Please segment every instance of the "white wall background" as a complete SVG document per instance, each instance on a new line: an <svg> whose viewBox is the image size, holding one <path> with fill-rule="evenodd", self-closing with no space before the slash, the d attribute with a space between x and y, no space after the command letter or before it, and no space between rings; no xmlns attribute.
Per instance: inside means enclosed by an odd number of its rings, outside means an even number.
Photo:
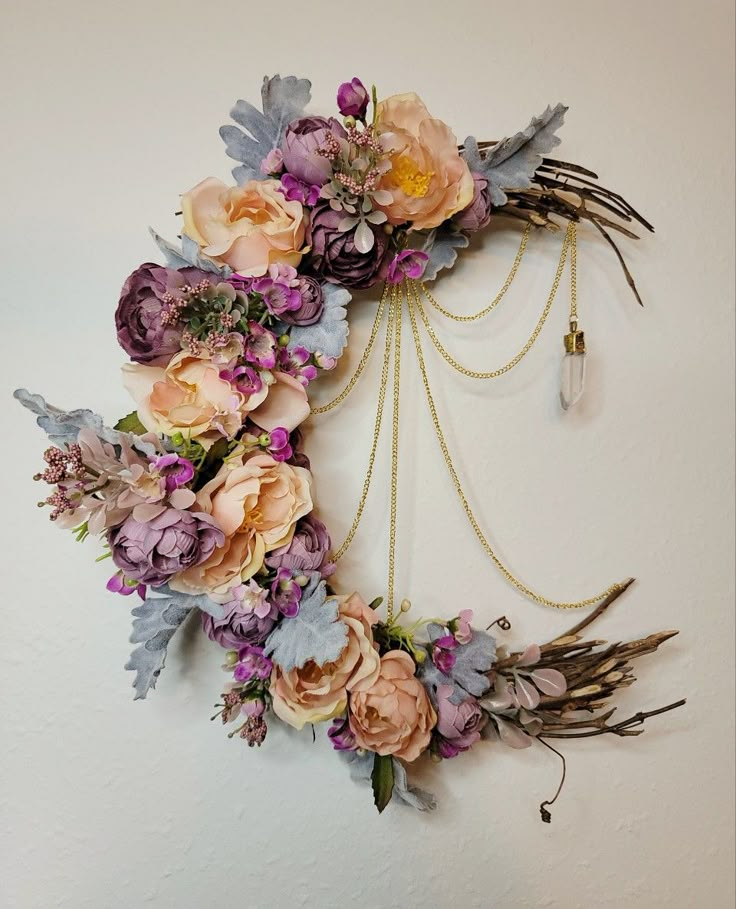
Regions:
<svg viewBox="0 0 736 909"><path fill-rule="evenodd" d="M2 905L16 909L228 906L281 907L598 907L727 909L733 905L733 265L733 6L724 0L501 2L246 3L26 1L4 7L2 19L2 229L4 626L2 636ZM581 234L581 316L591 351L589 392L582 408L564 417L555 402L565 305L559 304L537 346L517 371L488 388L462 379L428 357L448 431L483 521L521 577L553 596L579 596L633 573L640 581L597 629L612 640L676 626L683 634L639 667L640 682L621 699L621 711L650 708L686 695L688 708L654 721L639 740L595 739L570 745L568 785L550 826L540 824L536 805L555 790L559 765L543 748L517 753L488 746L422 776L442 802L431 818L393 806L379 819L367 790L354 786L324 742L274 729L264 749L250 752L207 721L222 682L220 650L193 631L174 644L156 693L134 704L126 661L130 605L107 594L94 543L78 547L35 510L38 489L31 481L45 443L30 417L8 399L12 387L25 384L64 406L90 405L112 419L130 408L120 384L112 316L123 277L155 253L145 230L150 223L173 236L178 194L205 176L230 172L217 131L237 97L256 99L264 72L311 76L315 111L331 111L336 84L356 73L386 94L415 89L457 132L499 138L559 98L571 106L560 155L593 167L655 222L657 234L625 249L648 306L636 306L609 251L589 230ZM399 590L429 615L472 604L481 623L506 613L514 624L508 640L517 644L561 633L571 619L525 602L485 562L453 496L431 433L415 369L406 367ZM340 539L362 483L378 370L376 362L348 408L324 419L310 440L322 513ZM486 322L450 329L447 345L480 369L503 362L521 346L544 303L561 238L535 236L510 297ZM444 304L471 312L499 288L518 242L518 230L496 230L436 291ZM386 450L364 530L342 566L339 581L373 598L385 584ZM370 324L374 304L365 301L352 308L354 364Z"/></svg>

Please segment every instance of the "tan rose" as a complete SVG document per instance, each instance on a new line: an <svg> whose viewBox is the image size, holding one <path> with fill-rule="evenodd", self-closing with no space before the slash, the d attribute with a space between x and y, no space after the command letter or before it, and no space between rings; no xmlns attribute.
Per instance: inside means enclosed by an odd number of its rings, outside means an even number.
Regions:
<svg viewBox="0 0 736 909"><path fill-rule="evenodd" d="M252 180L241 186L229 187L219 179L209 177L182 196L182 209L185 234L198 243L204 253L215 261L228 265L240 274L248 276L264 276L270 265L279 263L298 266L303 252L305 232L304 210L299 202L287 200L279 190L280 182L275 180Z"/></svg>
<svg viewBox="0 0 736 909"><path fill-rule="evenodd" d="M211 515L225 534L225 545L214 552L206 561L183 572L171 581L172 588L189 593L224 594L232 587L252 577L262 566L266 553L288 543L292 538L296 522L312 510L311 475L306 469L275 461L270 455L258 454L249 456L241 455L227 459L216 476L198 492L194 509Z"/></svg>
<svg viewBox="0 0 736 909"><path fill-rule="evenodd" d="M389 191L393 197L392 203L381 207L393 225L408 221L417 230L436 227L469 205L473 197L475 183L468 167L458 150L456 137L445 123L432 117L421 99L414 92L389 97L378 104L378 117L382 143L388 152L392 167L381 180L380 188Z"/></svg>
<svg viewBox="0 0 736 909"><path fill-rule="evenodd" d="M312 662L306 663L304 667L285 672L276 666L273 671L270 690L273 697L273 709L281 720L299 729L307 723L314 723L331 719L346 709L348 694L370 688L377 678L380 667L380 658L373 642L372 627L379 619L356 592L348 597L339 599L339 614L348 631L347 643L338 660L320 667Z"/></svg>
<svg viewBox="0 0 736 909"><path fill-rule="evenodd" d="M401 651L390 651L381 658L381 665L378 677L370 688L357 691L349 697L350 726L358 746L381 755L391 755L409 762L413 761L428 747L432 730L438 720L425 688L415 676L415 665L408 653Z"/></svg>

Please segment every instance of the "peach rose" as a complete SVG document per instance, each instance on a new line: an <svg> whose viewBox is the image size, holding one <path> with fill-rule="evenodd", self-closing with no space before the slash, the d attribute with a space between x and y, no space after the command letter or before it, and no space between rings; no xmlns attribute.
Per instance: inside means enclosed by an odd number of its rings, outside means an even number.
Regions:
<svg viewBox="0 0 736 909"><path fill-rule="evenodd" d="M221 366L204 353L196 357L184 350L173 357L166 368L133 363L123 366L123 379L125 386L136 402L139 419L147 430L170 436L178 432L208 448L220 437L233 438L242 427L246 415L264 430L269 431L279 426L292 430L309 415L309 406L306 391L297 379L279 371L272 374L271 385L264 381L261 390L248 396L220 377Z"/></svg>
<svg viewBox="0 0 736 909"><path fill-rule="evenodd" d="M351 695L349 707L350 713L350 726L358 746L381 755L391 755L409 762L413 761L428 747L432 730L438 719L424 687L415 676L415 664L407 652L393 650L382 656L379 676L371 687L357 691Z"/></svg>
<svg viewBox="0 0 736 909"><path fill-rule="evenodd" d="M393 203L381 207L393 225L409 221L415 230L433 228L468 206L473 199L474 183L470 170L458 151L456 137L445 123L432 117L419 97L412 92L389 97L378 104L378 119L382 142L388 153L392 167L381 180L380 188L389 191L393 197Z"/></svg>
<svg viewBox="0 0 736 909"><path fill-rule="evenodd" d="M270 265L280 263L297 266L302 256L305 233L304 210L299 202L287 200L279 190L280 182L275 180L252 180L241 186L229 187L217 178L209 177L182 196L182 209L185 234L198 243L204 253L216 262L226 264L242 275L251 276L264 276Z"/></svg>
<svg viewBox="0 0 736 909"><path fill-rule="evenodd" d="M234 456L226 460L215 477L198 492L193 510L210 514L225 534L225 544L216 550L206 561L183 572L170 582L172 588L188 593L225 594L231 588L249 579L262 567L266 553L288 543L293 536L296 522L312 510L311 475L306 469L279 462L265 454Z"/></svg>
<svg viewBox="0 0 736 909"><path fill-rule="evenodd" d="M348 597L339 597L339 614L348 631L347 643L338 660L320 667L313 662L307 662L304 667L285 672L275 665L271 680L271 690L274 711L281 720L300 730L305 724L329 720L345 710L347 705L348 691L352 693L370 688L378 676L380 665L380 658L373 642L372 627L379 619L356 592Z"/></svg>

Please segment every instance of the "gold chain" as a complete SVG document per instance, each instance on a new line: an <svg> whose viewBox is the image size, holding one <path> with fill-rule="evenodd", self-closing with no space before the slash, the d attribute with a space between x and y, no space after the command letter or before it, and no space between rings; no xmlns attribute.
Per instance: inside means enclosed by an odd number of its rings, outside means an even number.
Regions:
<svg viewBox="0 0 736 909"><path fill-rule="evenodd" d="M395 592L395 559L397 524L398 478L399 456L400 381L401 335L404 291L399 292L398 288L394 287L391 294L391 308L394 321L395 338L394 343L393 400L390 500L389 556L387 590L387 621L390 625L393 619Z"/></svg>
<svg viewBox="0 0 736 909"><path fill-rule="evenodd" d="M457 322L471 322L479 320L491 312L501 301L510 287L515 277L526 249L532 225L526 224L524 231L513 265L501 289L494 299L483 309L473 315L456 315L445 309L437 302L423 282L421 288L425 296L433 307L444 316Z"/></svg>
<svg viewBox="0 0 736 909"><path fill-rule="evenodd" d="M564 238L560 257L553 283L542 313L528 340L519 352L503 366L491 371L478 371L465 368L452 357L440 342L429 321L418 294L416 296L416 307L433 344L442 357L457 371L467 377L478 379L490 379L499 377L507 373L521 361L535 343L546 321L556 296L564 269L567 256L568 248L574 235L572 221L568 227ZM426 291L423 285L414 282L415 288L419 287L426 295Z"/></svg>
<svg viewBox="0 0 736 909"><path fill-rule="evenodd" d="M372 353L390 290L386 284L376 314L367 345L354 373L343 390L333 400L322 406L311 408L310 412L313 416L323 414L335 408L350 394L361 375Z"/></svg>
<svg viewBox="0 0 736 909"><path fill-rule="evenodd" d="M482 531L468 501L451 458L442 428L439 420L426 369L414 307L420 304L416 282L410 282L408 305L412 331L423 384L436 436L441 449L446 466L456 492L465 512L466 516L483 548L501 574L518 590L526 596L539 604L558 609L574 609L586 607L597 603L610 594L621 589L623 584L613 584L597 595L575 602L558 602L539 595L514 576L498 556Z"/></svg>
<svg viewBox="0 0 736 909"><path fill-rule="evenodd" d="M570 283L570 308L569 319L570 323L577 322L578 317L577 310L577 226L575 222L571 221L568 228L571 264Z"/></svg>

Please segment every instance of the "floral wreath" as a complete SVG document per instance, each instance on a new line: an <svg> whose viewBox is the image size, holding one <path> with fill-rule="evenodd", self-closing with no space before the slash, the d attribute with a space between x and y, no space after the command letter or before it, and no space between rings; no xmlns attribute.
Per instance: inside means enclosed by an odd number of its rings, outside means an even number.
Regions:
<svg viewBox="0 0 736 909"><path fill-rule="evenodd" d="M224 650L228 676L217 715L249 746L262 745L272 718L298 728L328 723L327 735L356 778L370 780L379 812L394 797L423 811L435 807L434 796L409 782L406 767L425 754L438 761L453 759L489 738L514 748L600 734L637 735L645 718L680 706L684 701L612 722L609 697L634 681L631 659L655 651L674 631L613 645L581 635L630 584L630 579L583 601L561 604L538 595L510 573L479 528L453 463L432 396L421 344L421 325L444 358L464 374L484 379L503 374L522 358L543 326L568 256L575 272L575 227L589 222L611 243L636 299L639 293L611 232L634 237L629 224L652 225L586 168L545 157L556 146L566 107L549 108L523 131L499 142L458 141L413 92L378 101L356 77L338 87L339 118L306 115L311 85L307 80L277 76L263 80L262 110L238 100L221 135L236 165L233 187L210 177L182 195L180 244L153 235L166 264L143 263L125 281L115 315L118 342L129 357L122 378L137 407L111 429L91 410L62 411L23 389L15 392L51 440L38 479L53 487L45 500L52 521L83 539L99 536L115 568L106 589L135 598L131 660L136 698L145 698L162 672L170 640L188 616L199 612L204 633ZM447 618L407 621L408 600L394 607L401 327L407 312L429 408L453 484L477 537L496 566L522 593L545 605L566 608L598 604L588 617L551 642L513 651L488 632L511 628L504 616L485 629L474 628L469 608ZM312 478L299 427L309 415L327 412L347 398L370 357L385 316L386 339L374 437L362 499L346 542L334 552L326 526L315 516ZM532 227L567 225L555 286L529 344L511 364L487 374L465 369L447 353L430 324L421 299L461 322L489 313L509 287ZM385 618L378 615L383 600L338 593L334 579L337 562L355 535L370 483L393 356L393 428L389 576ZM503 216L526 224L518 257L499 298L474 317L460 317L442 309L426 287L490 221ZM310 408L307 388L335 366L347 343L350 293L385 285L368 345L350 382L328 405ZM572 284L571 332L565 346L572 359L584 351ZM539 806L545 822L553 799Z"/></svg>

